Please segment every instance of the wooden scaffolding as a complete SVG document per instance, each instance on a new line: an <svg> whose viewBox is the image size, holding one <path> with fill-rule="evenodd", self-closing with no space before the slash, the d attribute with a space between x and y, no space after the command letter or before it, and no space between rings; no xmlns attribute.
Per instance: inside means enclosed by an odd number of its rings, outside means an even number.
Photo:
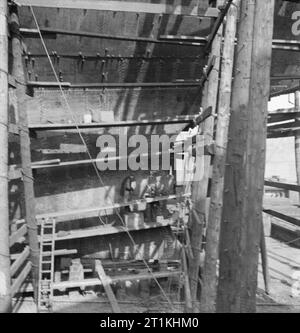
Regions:
<svg viewBox="0 0 300 333"><path fill-rule="evenodd" d="M270 75L272 46L275 50L299 49L299 43L282 40L272 40L274 0L257 1L243 0L220 0L204 14L200 14L198 5L191 7L161 4L94 0L61 1L19 0L18 4L29 7L36 27L32 29L19 27L18 6L11 0L9 20L13 65L12 74L8 75L8 34L6 30L7 0L1 0L0 5L0 28L1 46L0 81L1 91L7 98L9 86L17 101L17 118L9 121L6 102L0 105L0 143L7 151L9 131L19 139L15 139L20 145L21 161L7 170L8 160L6 153L0 156L0 211L6 214L0 224L0 272L4 274L6 286L0 301L0 310L8 312L11 307L11 297L23 289L30 273L35 299L40 311L51 310L54 291L70 288L103 285L113 311L121 312L110 285L118 281L158 279L164 277L178 277L183 280L185 295L185 311L190 312L254 312L257 283L258 255L261 250L266 288L268 292L267 258L262 225L265 155L265 138L291 133L299 133L299 110L292 114L267 114L267 103L270 96ZM156 196L85 209L36 214L34 206L34 170L97 164L98 160L89 155L89 159L73 161L47 160L31 162L30 142L37 134L52 131L77 131L84 144L82 132L86 130L116 127L150 126L158 124L183 125L197 129L197 134L204 138L204 147L193 145L194 157L203 149L204 153L194 162L200 164L204 171L201 177L197 173L185 193ZM137 227L103 225L93 229L71 230L66 234L60 235L56 230L57 225L66 221L72 222L80 218L101 216L101 212L114 211L119 216L119 209L130 206L172 201L187 202L191 205L188 223L182 226L182 250L180 260L169 263L159 270L154 270L149 262L142 258L145 272L116 276L108 276L103 261L95 260L97 277L79 279L75 281L55 281L54 262L56 256L77 254L77 249L56 248L57 243L74 239L86 239L97 236L120 234L126 235L132 240L131 231L169 227L173 221L165 220ZM105 72L98 83L73 83L64 81L61 73L56 72L52 60L58 62L61 57L76 59L82 64L89 60L105 62L109 58L122 60L120 55L49 54L43 38L53 38L57 35L147 43L162 45L195 46L205 50L205 65L201 77L192 81L175 80L171 82L125 82L113 83L105 82ZM28 124L25 98L26 94L33 95L36 89L57 88L67 103L64 91L68 89L102 89L150 87L156 88L177 87L202 87L202 108L200 114L179 115L158 119L81 123L75 120L71 123ZM108 35L97 33L40 27L34 11L35 6L44 7L133 12L198 17L212 21L207 37L170 35L161 35L157 38L130 36ZM21 179L24 185L24 201L25 217L13 223L14 231L9 233L8 200L4 194L8 192L8 179ZM24 73L23 60L34 63L36 56L48 58L56 79L52 82L33 80ZM41 39L44 55L33 55L27 52L19 36ZM299 191L299 186L266 182L267 185ZM286 128L274 122L295 118L295 123ZM8 250L15 244L25 240L26 245ZM279 214L265 209L267 214Z"/></svg>

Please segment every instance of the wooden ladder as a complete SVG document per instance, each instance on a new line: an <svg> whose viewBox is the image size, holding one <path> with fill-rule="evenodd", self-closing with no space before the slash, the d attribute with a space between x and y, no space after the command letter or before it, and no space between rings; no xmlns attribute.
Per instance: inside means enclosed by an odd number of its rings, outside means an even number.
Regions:
<svg viewBox="0 0 300 333"><path fill-rule="evenodd" d="M52 310L53 289L54 267L55 236L56 223L54 218L50 218L41 220L40 246L39 276L38 304L38 312L51 312Z"/></svg>

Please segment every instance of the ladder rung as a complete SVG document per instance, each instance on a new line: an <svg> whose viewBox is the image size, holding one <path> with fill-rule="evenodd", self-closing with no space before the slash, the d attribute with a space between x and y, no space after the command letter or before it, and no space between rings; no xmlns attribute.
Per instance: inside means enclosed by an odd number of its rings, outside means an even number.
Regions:
<svg viewBox="0 0 300 333"><path fill-rule="evenodd" d="M49 270L42 270L42 273L47 273L45 274L50 273L53 271Z"/></svg>
<svg viewBox="0 0 300 333"><path fill-rule="evenodd" d="M42 261L41 264L51 264L53 262L51 261Z"/></svg>

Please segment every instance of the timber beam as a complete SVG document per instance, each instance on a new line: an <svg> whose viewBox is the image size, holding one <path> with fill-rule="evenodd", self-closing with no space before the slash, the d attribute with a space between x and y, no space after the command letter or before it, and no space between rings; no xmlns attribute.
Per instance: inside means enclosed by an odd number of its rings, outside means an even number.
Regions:
<svg viewBox="0 0 300 333"><path fill-rule="evenodd" d="M263 209L263 212L279 219L292 224L296 226L300 226L300 220L297 218L285 215L285 214L272 210L268 209Z"/></svg>
<svg viewBox="0 0 300 333"><path fill-rule="evenodd" d="M188 46L204 46L206 43L206 37L199 37L198 40L185 42L186 41L179 41L163 40L151 38L134 36L129 36L111 35L91 32L77 31L73 31L67 30L42 27L40 30L42 34L46 37L53 39L53 38L57 38L57 35L72 36L91 38L103 39L118 40L149 43L160 44L166 44ZM20 31L24 37L33 38L39 38L39 31L36 29L21 28Z"/></svg>
<svg viewBox="0 0 300 333"><path fill-rule="evenodd" d="M300 112L297 112L293 111L291 112L283 112L269 113L268 116L268 124L271 124L286 121L291 120L295 120L295 119L300 117Z"/></svg>
<svg viewBox="0 0 300 333"><path fill-rule="evenodd" d="M167 270L169 271L152 272L133 274L124 275L109 277L107 277L109 283L113 283L125 281L136 280L146 280L154 278L161 278L181 275L183 271L179 270ZM86 287L90 286L103 285L99 278L89 278L91 279L85 279L80 281L76 281L54 282L52 287L56 290L59 290L67 288Z"/></svg>
<svg viewBox="0 0 300 333"><path fill-rule="evenodd" d="M212 45L213 41L217 34L228 12L230 7L232 4L233 0L227 0L226 4L225 4L221 10L219 15L214 25L210 34L207 39L207 43L205 49L208 52L210 49Z"/></svg>
<svg viewBox="0 0 300 333"><path fill-rule="evenodd" d="M283 189L291 191L300 192L300 187L299 185L283 183L269 181L265 180L265 186L268 186Z"/></svg>
<svg viewBox="0 0 300 333"><path fill-rule="evenodd" d="M197 2L193 1L191 6L186 6L182 5L177 2L177 4L159 3L152 3L133 1L120 1L98 0L63 0L65 1L57 0L46 1L42 0L18 0L18 3L23 6L29 6L53 8L83 9L88 10L110 11L117 12L128 12L143 13L160 14L177 15L194 16L198 17L200 16L204 16L204 11L199 16L199 9ZM215 13L212 13L213 17L215 17Z"/></svg>
<svg viewBox="0 0 300 333"><path fill-rule="evenodd" d="M181 124L190 123L194 121L199 121L196 115L191 116L187 115L182 117L176 117L172 119L143 120L116 121L115 122L91 123L83 124L85 123L75 124L33 124L29 125L29 129L34 131L65 130L71 130L79 128L82 129L89 129L113 127L141 126L156 125L177 124ZM202 118L199 116L200 120Z"/></svg>
<svg viewBox="0 0 300 333"><path fill-rule="evenodd" d="M270 94L270 98L279 97L277 96L285 95L289 94L294 93L299 90L300 90L300 79L295 85L295 86L288 88L288 87L284 89L280 90L274 91Z"/></svg>

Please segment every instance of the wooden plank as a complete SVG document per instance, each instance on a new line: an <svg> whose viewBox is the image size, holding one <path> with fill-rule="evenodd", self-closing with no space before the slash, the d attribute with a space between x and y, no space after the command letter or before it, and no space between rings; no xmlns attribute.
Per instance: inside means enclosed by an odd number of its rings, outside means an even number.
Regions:
<svg viewBox="0 0 300 333"><path fill-rule="evenodd" d="M76 254L78 253L78 250L76 249L61 249L59 250L55 250L54 253L55 256L64 256ZM11 260L17 260L19 258L20 254L11 254L10 256ZM45 255L49 255L52 253L50 252L45 252L44 251Z"/></svg>
<svg viewBox="0 0 300 333"><path fill-rule="evenodd" d="M9 245L10 247L19 241L20 239L21 238L25 236L27 232L27 225L23 225L15 232L9 237Z"/></svg>
<svg viewBox="0 0 300 333"><path fill-rule="evenodd" d="M286 131L291 129L292 130L299 130L300 128L300 121L294 120L296 121L291 121L284 123L273 125L267 127L268 131L273 132L276 130L279 131Z"/></svg>
<svg viewBox="0 0 300 333"><path fill-rule="evenodd" d="M293 93L299 90L300 89L300 85L298 83L292 87L290 87L277 91L275 91L270 94L270 98L278 97L279 96Z"/></svg>
<svg viewBox="0 0 300 333"><path fill-rule="evenodd" d="M274 187L297 192L300 192L300 187L299 185L284 183L269 181L265 180L265 185L268 186Z"/></svg>
<svg viewBox="0 0 300 333"><path fill-rule="evenodd" d="M203 118L199 116L195 115L188 115L184 116L178 116L171 119L169 118L161 119L137 120L119 121L103 123L90 123L86 124L82 123L76 124L30 124L29 127L30 130L38 131L49 130L71 130L79 128L82 129L86 129L118 127L137 126L159 125L164 124L182 124L189 123L193 121L201 122Z"/></svg>
<svg viewBox="0 0 300 333"><path fill-rule="evenodd" d="M31 262L28 262L22 271L19 275L13 282L12 284L11 291L12 296L14 296L19 290L22 286L22 285L27 277L31 271L32 266Z"/></svg>
<svg viewBox="0 0 300 333"><path fill-rule="evenodd" d="M289 131L285 132L281 132L273 131L275 132L271 132L267 134L267 138L270 139L279 138L290 137L294 136L293 132Z"/></svg>
<svg viewBox="0 0 300 333"><path fill-rule="evenodd" d="M284 40L274 39L272 43L272 48L275 49L283 50L300 51L300 42L296 40ZM203 37L195 36L175 35L161 35L158 39L169 41L182 41L189 42L194 41L194 42L203 40ZM276 79L276 78L277 77L273 78ZM206 40L207 42L207 37Z"/></svg>
<svg viewBox="0 0 300 333"><path fill-rule="evenodd" d="M53 160L37 161L33 162L31 165L32 168L37 167L39 167L45 165L58 164L62 161L59 159L51 159Z"/></svg>
<svg viewBox="0 0 300 333"><path fill-rule="evenodd" d="M192 297L191 295L190 284L189 280L188 271L187 260L185 250L186 249L182 248L182 258L184 277L184 281L185 299L185 312L188 313L192 313L193 309Z"/></svg>
<svg viewBox="0 0 300 333"><path fill-rule="evenodd" d="M185 41L200 42L204 42L204 40L206 45L207 39L208 38L198 36L194 36L178 35L160 35L159 38L160 40L171 41Z"/></svg>
<svg viewBox="0 0 300 333"><path fill-rule="evenodd" d="M182 87L201 87L201 80L197 80L199 81L181 82L147 82L117 83L93 83L73 84L67 88L74 89L83 89L112 88L110 89L119 88L159 88ZM31 88L46 88L47 86L51 87L52 82L29 81L27 85ZM57 83L54 84L57 85Z"/></svg>
<svg viewBox="0 0 300 333"><path fill-rule="evenodd" d="M188 46L204 46L206 43L206 37L200 37L195 41L177 41L163 40L151 38L135 36L112 35L92 32L78 31L73 31L62 29L58 29L42 27L39 29L45 38L52 38L50 39L56 38L57 35L72 36L101 39L116 40L129 41L134 42L149 43L167 45L165 44ZM31 38L35 37L39 39L39 31L36 29L21 28L21 32L24 37Z"/></svg>
<svg viewBox="0 0 300 333"><path fill-rule="evenodd" d="M288 216L277 211L276 211L269 209L263 209L263 212L275 217L282 220L290 223L296 226L300 226L300 221L299 219L294 217Z"/></svg>
<svg viewBox="0 0 300 333"><path fill-rule="evenodd" d="M25 259L26 261L30 253L30 251L29 246L26 246L23 251L24 252L20 253L14 262L11 267L11 276L14 276L19 269L24 263Z"/></svg>
<svg viewBox="0 0 300 333"><path fill-rule="evenodd" d="M108 278L105 272L100 260L95 260L95 269L104 288L111 305L112 309L114 313L121 313L121 311L115 296L112 290L110 283L111 279Z"/></svg>
<svg viewBox="0 0 300 333"><path fill-rule="evenodd" d="M269 114L268 117L268 123L270 124L285 121L292 120L296 118L296 117L300 117L300 112L277 112L279 113Z"/></svg>
<svg viewBox="0 0 300 333"><path fill-rule="evenodd" d="M295 233L296 237L300 236L300 227L294 225L288 222L285 222L281 220L276 219L272 219L271 224L279 227L283 229L285 229L292 233Z"/></svg>
<svg viewBox="0 0 300 333"><path fill-rule="evenodd" d="M71 250L66 249L63 249L59 250L55 250L54 252L54 256L64 256L76 254L78 253L78 250L76 249L69 249ZM49 252L45 251L44 254L47 255L51 255L52 253L53 252Z"/></svg>
<svg viewBox="0 0 300 333"><path fill-rule="evenodd" d="M143 226L136 227L132 227L118 226L117 227L111 226L101 226L96 228L90 229L80 229L75 231L71 231L66 235L59 236L59 234L56 234L55 239L55 241L64 241L74 239L87 238L92 237L109 235L119 233L123 233L129 231L142 230L146 230L150 229L164 227L169 226L173 223L169 220L159 223L152 223L146 224L145 222Z"/></svg>
<svg viewBox="0 0 300 333"><path fill-rule="evenodd" d="M194 304L194 312L199 311L196 307L197 293L199 278L200 256L202 248L202 240L204 228L207 220L207 196L210 173L211 156L205 156L200 160L196 162L204 164L200 167L204 169L204 175L199 178L199 173L195 173L191 186L191 195L192 207L190 213L190 222L189 229L191 243L191 247L193 252L193 258L189 263L189 274L191 293ZM202 93L203 108L212 107L212 116L216 115L217 111L217 101L219 81L219 76L221 53L221 44L223 28L221 27L213 41L211 50L210 59L214 59L210 72L207 74L208 80L207 80ZM202 131L204 138L204 145L210 145L213 141L213 133L215 121L215 117L208 117L203 123L199 132ZM217 6L224 4L223 0L217 0Z"/></svg>
<svg viewBox="0 0 300 333"><path fill-rule="evenodd" d="M218 17L214 24L214 25L210 34L208 37L207 41L206 50L208 50L211 48L213 41L217 34L228 12L230 7L232 4L233 0L227 0L226 4L222 8Z"/></svg>
<svg viewBox="0 0 300 333"><path fill-rule="evenodd" d="M294 107L291 107L287 108L282 108L269 112L268 111L268 116L276 116L278 114L286 114L293 113L297 112L295 108Z"/></svg>
<svg viewBox="0 0 300 333"><path fill-rule="evenodd" d="M121 12L133 12L142 13L163 14L176 15L199 16L198 11L198 5L194 1L192 6L186 6L178 4L173 5L166 3L151 3L132 1L131 2L127 1L91 0L53 0L46 2L43 0L18 0L19 4L24 6L33 5L31 6L54 8L61 8L80 9L93 10Z"/></svg>
<svg viewBox="0 0 300 333"><path fill-rule="evenodd" d="M138 200L134 200L126 203L116 203L111 205L96 207L89 208L77 210L73 210L57 212L41 214L38 214L36 217L37 220L52 218L56 218L56 222L66 221L73 217L77 219L82 218L89 214L96 214L93 216L98 216L99 212L105 210L109 210L116 209L124 207L127 207L131 205L136 205L142 203L149 203L177 199L183 199L189 197L191 193L186 193L182 195L176 195L160 196L152 198L147 198Z"/></svg>
<svg viewBox="0 0 300 333"><path fill-rule="evenodd" d="M139 157L148 157L169 155L178 154L177 149L169 149L169 150L157 152L152 154L145 153L139 154L132 154L129 156L116 156L105 158L100 158L84 160L80 160L61 162L58 163L57 161L52 164L51 159L48 165L47 160L44 161L44 163L32 164L32 169L36 170L41 169L49 168L66 167L76 166L97 163L101 162L114 161L119 161L129 159L127 160L135 159ZM213 142L209 145L204 145L204 155L208 155L213 156L215 151L215 146ZM174 145L176 148L176 144L185 142L188 140L183 140L178 142ZM195 147L193 144L193 155L195 155ZM189 137L190 140L194 137Z"/></svg>
<svg viewBox="0 0 300 333"><path fill-rule="evenodd" d="M51 82L33 81L28 81L27 84L28 87L39 88L57 88L61 87L66 88L71 87L71 83L69 82L59 82L61 83L55 82Z"/></svg>
<svg viewBox="0 0 300 333"><path fill-rule="evenodd" d="M300 80L300 75L275 75L277 76L272 76L269 78L273 81L278 80L276 81L292 80Z"/></svg>
<svg viewBox="0 0 300 333"><path fill-rule="evenodd" d="M269 294L270 290L270 282L269 269L268 260L267 247L265 237L264 226L263 221L262 219L261 226L261 232L260 249L262 266L264 282L265 286L265 290L266 294Z"/></svg>
<svg viewBox="0 0 300 333"><path fill-rule="evenodd" d="M167 277L177 276L183 273L181 270L171 270L169 271L162 271L158 272L146 273L131 274L119 276L113 276L108 278L110 283L130 281L131 280L145 280L151 279L155 277L157 279ZM97 278L90 278L92 279L87 279L80 281L76 281L54 282L52 287L56 290L67 288L84 287L102 285L102 282Z"/></svg>
<svg viewBox="0 0 300 333"><path fill-rule="evenodd" d="M202 286L200 304L200 311L207 313L209 312L214 313L216 310L216 302L218 278L217 267L219 256L219 244L221 223L223 207L224 177L226 165L226 156L228 141L228 135L230 120L231 104L232 78L234 58L234 47L239 4L240 0L234 0L227 14L222 57L220 85L219 88L218 113L218 119L216 127L215 148L216 146L213 162L213 171L211 183L210 196L209 217L206 232L205 260L202 278Z"/></svg>

